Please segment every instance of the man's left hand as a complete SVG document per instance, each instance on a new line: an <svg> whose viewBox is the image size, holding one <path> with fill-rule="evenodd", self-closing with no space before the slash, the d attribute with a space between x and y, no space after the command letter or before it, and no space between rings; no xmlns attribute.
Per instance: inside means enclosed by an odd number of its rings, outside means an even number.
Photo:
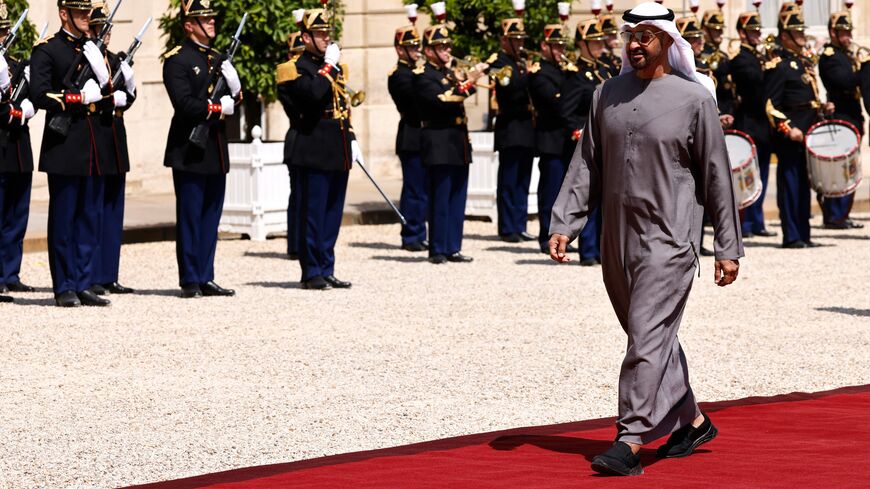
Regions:
<svg viewBox="0 0 870 489"><path fill-rule="evenodd" d="M739 268L739 260L717 260L715 263L714 280L717 285L721 287L724 287L735 282L738 276Z"/></svg>
<svg viewBox="0 0 870 489"><path fill-rule="evenodd" d="M728 129L732 126L734 122L734 118L733 116L728 114L724 114L719 117L722 128L727 130Z"/></svg>
<svg viewBox="0 0 870 489"><path fill-rule="evenodd" d="M835 104L832 102L827 102L824 106L824 113L829 116L833 115L836 109Z"/></svg>

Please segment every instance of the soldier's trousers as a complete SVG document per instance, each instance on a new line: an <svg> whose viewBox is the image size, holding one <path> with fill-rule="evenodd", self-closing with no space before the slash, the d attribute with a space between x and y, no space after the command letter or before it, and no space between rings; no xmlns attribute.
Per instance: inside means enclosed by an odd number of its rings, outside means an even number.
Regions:
<svg viewBox="0 0 870 489"><path fill-rule="evenodd" d="M94 283L102 285L118 282L125 204L125 190L126 174L105 176L104 203L99 263Z"/></svg>
<svg viewBox="0 0 870 489"><path fill-rule="evenodd" d="M298 170L296 166L288 165L288 169L290 185L290 192L287 215L287 251L288 255L298 255L299 251L298 241L299 233L299 205L300 195Z"/></svg>
<svg viewBox="0 0 870 489"><path fill-rule="evenodd" d="M751 233L757 233L766 229L764 218L763 205L768 187L770 164L771 152L769 143L759 143L756 138L756 146L760 170L760 176L762 183L762 192L758 200L753 204L744 210L742 224L742 230L744 235Z"/></svg>
<svg viewBox="0 0 870 489"><path fill-rule="evenodd" d="M336 171L322 170L304 167L298 167L300 195L300 222L298 242L299 246L299 259L302 270L302 282L317 277L334 275L335 259L334 250L340 230L347 187L349 172L342 170Z"/></svg>
<svg viewBox="0 0 870 489"><path fill-rule="evenodd" d="M218 229L222 212L226 183L226 174L199 174L172 169L176 200L176 255L179 271L179 284L183 286L195 284L203 284L214 280L214 262L218 237Z"/></svg>
<svg viewBox="0 0 870 489"><path fill-rule="evenodd" d="M578 240L581 261L588 259L600 259L601 255L600 247L601 235L602 217L600 208L596 208L589 214L587 222L580 234Z"/></svg>
<svg viewBox="0 0 870 489"><path fill-rule="evenodd" d="M464 225L469 169L468 165L433 165L428 167L429 177L429 228L430 256L439 255L450 255L461 251Z"/></svg>
<svg viewBox="0 0 870 489"><path fill-rule="evenodd" d="M799 240L806 242L810 241L810 192L804 145L800 143L789 141L780 140L776 144L774 149L778 157L777 174L777 200L779 207L783 233L783 243L787 244Z"/></svg>
<svg viewBox="0 0 870 489"><path fill-rule="evenodd" d="M534 155L532 148L513 147L499 150L499 165L497 175L497 195L498 231L500 236L504 236L526 232L528 216L528 201Z"/></svg>
<svg viewBox="0 0 870 489"><path fill-rule="evenodd" d="M819 195L818 199L823 213L823 220L825 224L840 224L849 218L854 199L854 194L841 197L832 198Z"/></svg>
<svg viewBox="0 0 870 489"><path fill-rule="evenodd" d="M48 224L48 241L49 261L54 293L59 294L70 291L81 292L93 286L100 253L100 241L103 206L104 178L93 176L72 176L49 174L48 178L50 198Z"/></svg>
<svg viewBox="0 0 870 489"><path fill-rule="evenodd" d="M402 244L407 245L418 243L426 240L426 219L428 211L427 180L427 172L422 162L421 155L415 152L403 152L399 154L403 176L403 183L400 201L400 211L406 219L407 225L402 226L401 232Z"/></svg>
<svg viewBox="0 0 870 489"><path fill-rule="evenodd" d="M23 242L28 222L32 181L32 173L0 173L0 284L8 284L20 281L19 275L23 253Z"/></svg>
<svg viewBox="0 0 870 489"><path fill-rule="evenodd" d="M550 234L549 229L551 221L552 208L558 195L570 161L570 159L563 158L562 155L544 154L540 156L539 165L540 177L537 192L539 223L540 225L538 237L539 244L543 247L548 243Z"/></svg>

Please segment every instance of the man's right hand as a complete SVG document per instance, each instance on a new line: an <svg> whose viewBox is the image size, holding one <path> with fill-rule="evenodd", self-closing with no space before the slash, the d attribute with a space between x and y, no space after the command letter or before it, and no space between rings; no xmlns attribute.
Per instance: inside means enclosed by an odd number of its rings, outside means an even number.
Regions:
<svg viewBox="0 0 870 489"><path fill-rule="evenodd" d="M804 135L802 131L798 128L791 128L789 132L789 139L792 141L798 142L802 142L804 139Z"/></svg>
<svg viewBox="0 0 870 489"><path fill-rule="evenodd" d="M570 239L568 236L557 234L553 234L549 241L549 248L550 258L558 263L566 263L571 261L566 252Z"/></svg>

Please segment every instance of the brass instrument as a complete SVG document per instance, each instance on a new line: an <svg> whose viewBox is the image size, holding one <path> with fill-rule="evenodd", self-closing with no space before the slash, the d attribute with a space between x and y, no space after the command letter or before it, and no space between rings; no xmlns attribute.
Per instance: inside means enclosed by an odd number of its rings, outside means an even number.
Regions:
<svg viewBox="0 0 870 489"><path fill-rule="evenodd" d="M870 48L868 48L854 43L852 44L856 47L854 55L855 58L859 64L859 66L865 62L870 61Z"/></svg>
<svg viewBox="0 0 870 489"><path fill-rule="evenodd" d="M478 57L469 55L461 59L457 58L453 58L454 66L454 71L458 71L457 77L461 79L466 79L465 73L481 62ZM487 70L486 72L489 76L497 81L501 86L505 86L509 85L513 74L513 68L510 66L505 66L495 70ZM488 88L493 88L489 85L481 85Z"/></svg>
<svg viewBox="0 0 870 489"><path fill-rule="evenodd" d="M742 44L742 40L738 38L729 38L727 46L726 51L729 57L735 57L739 52Z"/></svg>
<svg viewBox="0 0 870 489"><path fill-rule="evenodd" d="M363 90L356 91L351 88L346 86L344 90L350 100L350 105L353 107L357 107L366 101L366 92Z"/></svg>

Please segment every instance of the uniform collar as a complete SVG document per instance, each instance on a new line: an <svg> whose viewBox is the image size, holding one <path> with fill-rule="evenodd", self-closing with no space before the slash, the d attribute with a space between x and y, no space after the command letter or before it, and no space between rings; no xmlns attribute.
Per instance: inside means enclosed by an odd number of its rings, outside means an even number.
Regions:
<svg viewBox="0 0 870 489"><path fill-rule="evenodd" d="M305 57L315 63L322 63L324 62L324 58L322 56L318 56L314 54L307 50L305 50L301 56Z"/></svg>
<svg viewBox="0 0 870 489"><path fill-rule="evenodd" d="M58 36L70 44L74 44L78 43L83 40L84 36L77 37L65 30L62 27L58 33Z"/></svg>

